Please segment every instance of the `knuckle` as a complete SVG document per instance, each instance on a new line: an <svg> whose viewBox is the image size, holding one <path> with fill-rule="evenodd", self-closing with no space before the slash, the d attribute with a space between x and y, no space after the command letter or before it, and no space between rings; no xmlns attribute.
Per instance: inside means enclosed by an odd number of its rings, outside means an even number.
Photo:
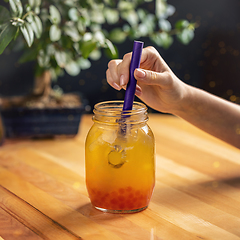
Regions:
<svg viewBox="0 0 240 240"><path fill-rule="evenodd" d="M123 58L124 61L130 59L131 55L131 53L128 53L124 55Z"/></svg>
<svg viewBox="0 0 240 240"><path fill-rule="evenodd" d="M167 85L169 86L167 87L173 87L174 85L174 80L171 73L166 71L164 74L165 74L166 84Z"/></svg>
<svg viewBox="0 0 240 240"><path fill-rule="evenodd" d="M146 46L146 49L155 54L158 53L156 49L152 46L148 46L147 48Z"/></svg>
<svg viewBox="0 0 240 240"><path fill-rule="evenodd" d="M111 68L114 64L115 66L115 60L112 60L108 62L108 68Z"/></svg>
<svg viewBox="0 0 240 240"><path fill-rule="evenodd" d="M111 70L107 69L106 72L106 77L109 77L109 71Z"/></svg>
<svg viewBox="0 0 240 240"><path fill-rule="evenodd" d="M152 80L156 80L158 76L158 74L156 72L152 71L150 71L150 79Z"/></svg>
<svg viewBox="0 0 240 240"><path fill-rule="evenodd" d="M152 46L149 46L145 48L149 50L151 51L154 51L156 49Z"/></svg>
<svg viewBox="0 0 240 240"><path fill-rule="evenodd" d="M171 73L167 71L165 71L164 75L165 73L165 78L170 82L172 82L173 81Z"/></svg>
<svg viewBox="0 0 240 240"><path fill-rule="evenodd" d="M109 70L107 70L106 73L106 79L108 83L112 83L113 81L112 75L111 74Z"/></svg>
<svg viewBox="0 0 240 240"><path fill-rule="evenodd" d="M153 46L149 46L145 48L147 49L147 50L153 54L153 56L158 57L159 57L159 53Z"/></svg>
<svg viewBox="0 0 240 240"><path fill-rule="evenodd" d="M111 82L111 77L109 69L106 71L106 78L107 82Z"/></svg>

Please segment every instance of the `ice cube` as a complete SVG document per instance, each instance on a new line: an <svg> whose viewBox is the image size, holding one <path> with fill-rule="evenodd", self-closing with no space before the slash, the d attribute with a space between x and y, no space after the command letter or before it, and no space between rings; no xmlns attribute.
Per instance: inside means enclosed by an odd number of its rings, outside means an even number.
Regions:
<svg viewBox="0 0 240 240"><path fill-rule="evenodd" d="M102 135L102 137L101 135L102 141L106 142L110 144L113 144L115 141L117 137L117 130L105 130Z"/></svg>

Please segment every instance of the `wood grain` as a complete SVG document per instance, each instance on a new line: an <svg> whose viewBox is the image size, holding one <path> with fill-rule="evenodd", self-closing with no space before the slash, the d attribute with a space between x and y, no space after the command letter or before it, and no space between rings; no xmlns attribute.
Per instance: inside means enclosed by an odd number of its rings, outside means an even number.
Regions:
<svg viewBox="0 0 240 240"><path fill-rule="evenodd" d="M39 140L16 139L6 141L0 150L0 239L8 240L45 239L63 239L118 240L147 239L151 240L164 239L170 240L183 239L195 239L240 240L240 150L233 147L207 134L178 118L172 116L156 114L150 114L149 119L149 124L154 133L156 142L156 185L152 199L149 206L145 211L134 214L109 214L100 212L91 206L86 189L85 181L84 144L87 133L92 124L91 115L85 115L82 120L79 134L73 138L62 138Z"/></svg>
<svg viewBox="0 0 240 240"><path fill-rule="evenodd" d="M32 240L41 240L42 238L33 232L28 228L13 217L5 211L0 207L0 224L1 222L0 229L0 234L2 237L3 238L0 237L0 240L6 239L7 240L17 240L21 239Z"/></svg>
<svg viewBox="0 0 240 240"><path fill-rule="evenodd" d="M44 239L53 239L53 238L66 240L81 239L75 235L63 226L53 220L45 215L35 208L17 196L6 189L0 185L0 196L1 208L20 222Z"/></svg>

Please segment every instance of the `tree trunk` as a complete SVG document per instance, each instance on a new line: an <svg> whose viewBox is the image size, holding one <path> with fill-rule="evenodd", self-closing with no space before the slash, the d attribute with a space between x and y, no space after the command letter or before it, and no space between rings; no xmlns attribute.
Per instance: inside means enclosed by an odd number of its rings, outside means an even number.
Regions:
<svg viewBox="0 0 240 240"><path fill-rule="evenodd" d="M47 102L47 100L50 96L52 88L51 87L51 78L50 73L49 71L45 71L41 76L35 78L34 81L33 91L31 95L25 96L20 96L6 97L0 98L0 104L2 108L3 109L7 109L7 108L28 106L28 103L32 101L36 101L40 100L44 102Z"/></svg>
<svg viewBox="0 0 240 240"><path fill-rule="evenodd" d="M42 75L35 78L34 83L33 92L33 96L38 96L49 97L50 94L52 89L51 88L51 76L49 71L45 71Z"/></svg>
<svg viewBox="0 0 240 240"><path fill-rule="evenodd" d="M78 107L81 105L81 99L79 95L75 94L68 94L58 95L52 90L51 83L51 77L49 71L45 71L41 76L35 78L34 82L33 91L31 95L27 96L22 96L8 97L0 98L0 104L2 109L7 109L15 107L39 108L41 109L48 108L55 108L59 107L61 108L65 107L69 108Z"/></svg>

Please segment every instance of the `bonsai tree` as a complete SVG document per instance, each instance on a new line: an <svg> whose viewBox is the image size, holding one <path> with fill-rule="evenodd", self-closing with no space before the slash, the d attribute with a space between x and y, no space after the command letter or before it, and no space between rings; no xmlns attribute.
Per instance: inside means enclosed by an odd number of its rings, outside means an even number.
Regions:
<svg viewBox="0 0 240 240"><path fill-rule="evenodd" d="M75 76L79 74L81 70L89 68L91 64L90 60L96 60L100 58L103 50L110 58L118 58L118 50L114 44L118 43L123 43L127 38L134 39L138 39L142 37L147 37L151 39L153 43L164 48L168 48L174 42L174 37L184 44L188 44L193 39L195 24L191 23L186 20L179 20L173 26L167 19L175 13L175 8L167 3L167 0L85 0L5 0L5 5L0 7L0 54L9 49L24 49L23 53L18 61L21 63L29 61L36 60L36 76L35 87L33 91L34 95L48 95L52 92L50 87L51 80L57 79L58 77L66 72L70 75ZM44 80L39 76L45 76Z"/></svg>

